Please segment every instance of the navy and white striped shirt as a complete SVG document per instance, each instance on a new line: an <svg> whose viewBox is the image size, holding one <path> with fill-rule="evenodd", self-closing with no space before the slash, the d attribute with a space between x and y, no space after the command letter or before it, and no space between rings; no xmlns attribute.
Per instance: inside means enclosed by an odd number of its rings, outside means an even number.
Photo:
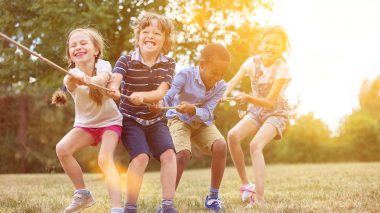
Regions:
<svg viewBox="0 0 380 213"><path fill-rule="evenodd" d="M121 93L129 96L134 92L146 92L156 90L162 82L166 82L171 85L175 67L175 61L172 59L161 54L158 58L155 64L151 67L147 66L143 61L138 48L135 51L128 55L122 55L118 60L115 65L113 73L120 73L123 77L121 84ZM135 120L142 125L147 126L155 123L164 118L163 112L151 113L146 105L135 105L127 99L122 97L120 102L119 109L122 114Z"/></svg>

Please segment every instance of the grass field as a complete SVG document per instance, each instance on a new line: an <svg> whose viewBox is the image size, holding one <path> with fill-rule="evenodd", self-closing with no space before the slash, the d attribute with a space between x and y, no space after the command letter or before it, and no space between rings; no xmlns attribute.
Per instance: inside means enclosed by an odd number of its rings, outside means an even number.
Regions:
<svg viewBox="0 0 380 213"><path fill-rule="evenodd" d="M240 203L238 189L240 185L235 168L227 168L224 177L221 189L221 195L224 201L227 212L366 212L380 212L380 163L345 163L343 164L319 164L271 165L267 166L266 195L267 204L263 206L258 206L253 209L247 210L243 208L245 204ZM0 175L0 212L61 212L71 199L73 188L68 178L63 174L45 174L13 175ZM206 212L203 207L203 199L208 191L210 171L206 169L199 170L186 170L175 198L175 205L181 213L193 212ZM140 212L149 212L153 213L160 202L161 198L159 178L159 173L152 172L145 175L139 202ZM97 212L109 212L109 204L108 197L101 174L86 174L84 179L97 200L97 204L87 209L83 213ZM125 183L125 173L122 177ZM125 184L123 189L125 195Z"/></svg>

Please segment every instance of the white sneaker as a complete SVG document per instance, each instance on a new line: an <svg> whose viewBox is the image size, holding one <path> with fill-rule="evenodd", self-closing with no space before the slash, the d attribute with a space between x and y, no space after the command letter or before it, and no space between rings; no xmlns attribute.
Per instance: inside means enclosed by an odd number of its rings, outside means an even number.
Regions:
<svg viewBox="0 0 380 213"><path fill-rule="evenodd" d="M124 213L124 209L122 208L112 208L111 211L111 213Z"/></svg>
<svg viewBox="0 0 380 213"><path fill-rule="evenodd" d="M84 209L85 208L89 207L95 204L95 200L93 198L91 194L87 195L80 194L78 193L74 193L73 199L69 206L65 208L64 213L77 213Z"/></svg>
<svg viewBox="0 0 380 213"><path fill-rule="evenodd" d="M240 189L240 191L242 202L244 202L248 201L255 192L255 185L251 183L249 183L249 184L241 186Z"/></svg>

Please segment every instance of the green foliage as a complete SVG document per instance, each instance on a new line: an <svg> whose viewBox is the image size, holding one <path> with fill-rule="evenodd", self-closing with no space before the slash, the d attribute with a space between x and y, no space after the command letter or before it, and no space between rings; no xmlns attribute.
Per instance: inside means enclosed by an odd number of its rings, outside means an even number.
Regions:
<svg viewBox="0 0 380 213"><path fill-rule="evenodd" d="M379 113L380 107L380 76L379 76L372 81L367 80L363 82L359 97L360 106L361 110L366 111L379 119L380 115Z"/></svg>
<svg viewBox="0 0 380 213"><path fill-rule="evenodd" d="M344 145L346 154L350 160L371 161L380 160L379 151L380 153L380 75L372 81L367 80L363 82L359 97L360 107L359 109L353 111L352 114L347 116L343 121L340 129L339 142Z"/></svg>
<svg viewBox="0 0 380 213"><path fill-rule="evenodd" d="M354 111L351 115L347 116L343 122L340 130L340 134L339 141L344 145L347 156L350 160L371 161L376 161L380 160L379 151L380 153L380 121L379 117L375 117L370 113L361 109L360 111Z"/></svg>

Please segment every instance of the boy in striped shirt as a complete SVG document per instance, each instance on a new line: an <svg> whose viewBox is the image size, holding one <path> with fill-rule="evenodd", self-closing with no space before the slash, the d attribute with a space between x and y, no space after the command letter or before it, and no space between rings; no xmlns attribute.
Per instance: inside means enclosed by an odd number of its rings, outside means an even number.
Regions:
<svg viewBox="0 0 380 213"><path fill-rule="evenodd" d="M161 162L161 175L162 195L163 199L158 211L164 213L174 213L178 211L173 207L173 201L175 190L176 168L176 159L172 140L163 112L156 111L152 113L146 104L155 104L163 98L171 85L173 75L175 68L175 64L174 60L164 55L170 50L171 44L170 34L172 30L172 24L166 17L151 13L144 13L138 18L135 30L136 50L127 56L121 56L115 66L113 73L114 78L108 87L115 92L110 93L116 100L120 98L120 92L118 89L121 83L121 93L130 97L128 98L121 98L119 108L120 111L123 115L123 129L121 139L130 156L130 161L127 176L127 200L125 206L125 212L129 213L133 213L137 212L137 201L144 173L149 161L150 155Z"/></svg>

